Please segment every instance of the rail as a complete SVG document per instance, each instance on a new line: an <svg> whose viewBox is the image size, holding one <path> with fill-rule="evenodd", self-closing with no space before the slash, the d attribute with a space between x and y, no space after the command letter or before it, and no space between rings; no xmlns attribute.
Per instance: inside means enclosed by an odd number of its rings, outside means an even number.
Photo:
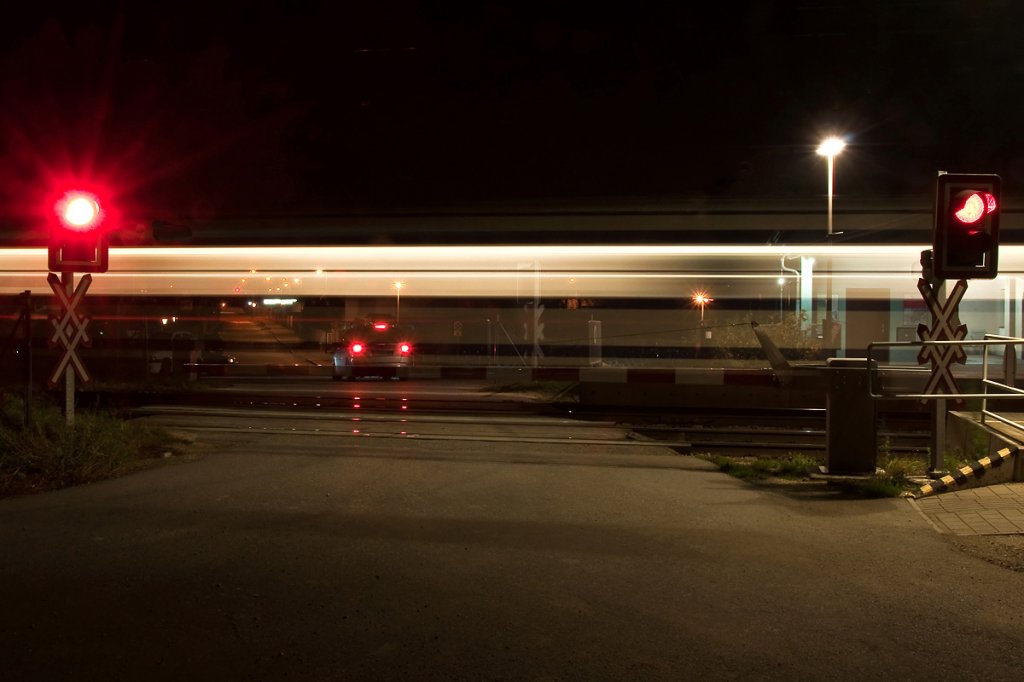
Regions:
<svg viewBox="0 0 1024 682"><path fill-rule="evenodd" d="M1011 400L1024 399L1024 390L1015 386L1017 355L1017 346L1024 345L1024 338L986 334L982 340L927 341L905 342L879 342L869 344L867 351L868 389L871 397L875 399L961 400L966 399L982 399L981 418L982 424L989 418L1024 432L1024 424L988 408L990 400ZM883 392L879 384L880 368L876 350L890 351L901 349L925 348L928 347L957 347L963 349L967 347L982 347L981 380L982 392L933 393L913 392ZM1003 372L1002 382L990 377L990 359L991 349L1004 348L1001 361ZM932 374L932 369L913 367L895 367L890 365L888 369L902 370L916 374ZM952 376L950 362L944 362L945 370Z"/></svg>

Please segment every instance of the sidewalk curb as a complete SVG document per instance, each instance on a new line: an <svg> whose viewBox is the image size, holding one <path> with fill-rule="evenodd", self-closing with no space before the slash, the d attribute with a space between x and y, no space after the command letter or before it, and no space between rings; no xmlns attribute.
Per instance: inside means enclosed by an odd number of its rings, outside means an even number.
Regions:
<svg viewBox="0 0 1024 682"><path fill-rule="evenodd" d="M975 461L946 476L923 486L914 494L914 498L918 499L950 490L957 487L961 487L979 479L990 469L1000 466L1018 454L1018 447L1006 447L992 455Z"/></svg>

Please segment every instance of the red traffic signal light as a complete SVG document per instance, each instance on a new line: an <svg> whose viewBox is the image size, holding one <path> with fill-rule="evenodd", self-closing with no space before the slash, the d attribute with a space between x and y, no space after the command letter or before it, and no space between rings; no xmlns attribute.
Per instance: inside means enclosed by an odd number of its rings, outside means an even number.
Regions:
<svg viewBox="0 0 1024 682"><path fill-rule="evenodd" d="M50 228L48 267L52 272L106 272L108 265L108 251L106 233L101 227L106 217L104 209L96 195L85 191L74 190L67 192L54 203L53 208L56 219Z"/></svg>
<svg viewBox="0 0 1024 682"><path fill-rule="evenodd" d="M1001 178L993 174L952 174L939 172L937 184L933 240L933 260L936 277L943 279L995 278L998 273L999 217Z"/></svg>
<svg viewBox="0 0 1024 682"><path fill-rule="evenodd" d="M956 199L952 206L953 214L957 221L966 225L975 225L987 215L997 210L998 204L996 199L991 193L967 190L957 194Z"/></svg>
<svg viewBox="0 0 1024 682"><path fill-rule="evenodd" d="M58 201L54 207L60 221L68 229L81 232L89 231L98 227L104 217L97 198L90 193L77 191L67 193Z"/></svg>

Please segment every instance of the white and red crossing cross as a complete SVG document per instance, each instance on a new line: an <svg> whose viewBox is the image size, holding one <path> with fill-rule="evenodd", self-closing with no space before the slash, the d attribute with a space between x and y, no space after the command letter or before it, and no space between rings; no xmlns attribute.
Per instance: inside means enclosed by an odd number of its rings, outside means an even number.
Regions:
<svg viewBox="0 0 1024 682"><path fill-rule="evenodd" d="M936 290L922 278L918 282L918 287L933 317L934 323L931 328L924 324L919 324L917 332L922 341L959 341L966 338L967 328L963 323L953 327L953 319L957 312L958 306L968 288L965 280L957 281L945 302L939 302ZM918 354L918 364L932 363L932 374L922 393L929 394L955 394L960 392L950 368L951 363L966 364L966 353L961 345L936 346L924 346Z"/></svg>
<svg viewBox="0 0 1024 682"><path fill-rule="evenodd" d="M90 340L86 330L90 319L79 314L78 307L92 281L91 274L85 274L73 292L69 295L57 274L49 273L47 280L63 308L62 314L58 317L51 317L50 321L54 328L54 332L50 339L51 345L60 345L65 350L49 379L50 386L56 386L65 374L66 369L70 366L84 384L92 380L77 352L79 345L88 344Z"/></svg>

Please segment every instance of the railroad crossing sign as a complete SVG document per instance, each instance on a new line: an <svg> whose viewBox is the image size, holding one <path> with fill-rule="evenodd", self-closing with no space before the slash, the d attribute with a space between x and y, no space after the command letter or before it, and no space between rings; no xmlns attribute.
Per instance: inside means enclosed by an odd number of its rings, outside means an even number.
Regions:
<svg viewBox="0 0 1024 682"><path fill-rule="evenodd" d="M924 324L918 325L917 333L922 341L958 341L966 338L967 328L963 323L954 327L954 320L959 323L958 306L968 287L966 280L957 281L945 302L939 301L939 292L922 277L918 282L918 287L932 315L934 325L930 328ZM966 364L966 354L962 346L951 345L947 346L924 346L918 354L918 364L932 363L932 374L923 391L926 394L957 394L959 390L950 368L951 363Z"/></svg>
<svg viewBox="0 0 1024 682"><path fill-rule="evenodd" d="M92 281L91 274L85 274L73 292L66 290L64 284L56 274L49 273L47 280L63 309L62 315L49 318L54 330L49 343L54 346L59 345L65 350L49 379L50 386L55 387L61 380L68 368L72 368L82 382L87 383L92 380L77 352L79 345L87 345L90 341L86 328L90 320L78 313L78 307Z"/></svg>

